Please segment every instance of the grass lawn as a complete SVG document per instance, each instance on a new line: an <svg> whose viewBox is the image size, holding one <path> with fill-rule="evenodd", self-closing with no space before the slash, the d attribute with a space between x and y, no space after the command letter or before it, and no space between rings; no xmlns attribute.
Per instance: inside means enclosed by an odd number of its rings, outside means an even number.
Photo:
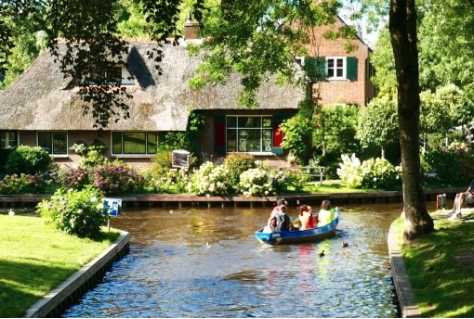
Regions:
<svg viewBox="0 0 474 319"><path fill-rule="evenodd" d="M109 246L119 236L119 232L112 230L109 234L104 227L106 238L102 241L95 241L80 238L60 232L44 225L41 218L33 216L24 216L16 215L12 216L0 214L0 317L22 317L33 304L98 255Z"/></svg>
<svg viewBox="0 0 474 319"><path fill-rule="evenodd" d="M436 213L431 213L435 223L435 231L431 234L419 239L408 245L403 245L402 252L409 278L414 290L417 304L423 317L428 318L466 317L474 319L474 304L471 299L474 294L474 236L474 222L473 215L467 216L466 221L455 221L439 218ZM403 222L400 217L396 222L399 243L402 243Z"/></svg>
<svg viewBox="0 0 474 319"><path fill-rule="evenodd" d="M304 188L304 191L308 193L327 193L331 194L350 193L359 193L378 192L373 190L359 189L348 188L348 187L342 185L339 180L326 180L321 183L317 182L307 183Z"/></svg>

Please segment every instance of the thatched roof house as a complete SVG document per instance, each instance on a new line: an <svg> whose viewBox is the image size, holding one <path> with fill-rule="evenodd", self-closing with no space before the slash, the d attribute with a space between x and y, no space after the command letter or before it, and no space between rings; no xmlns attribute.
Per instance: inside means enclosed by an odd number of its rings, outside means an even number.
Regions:
<svg viewBox="0 0 474 319"><path fill-rule="evenodd" d="M203 152L210 153L215 152L213 144L215 132L213 120L215 115L224 116L231 114L235 116L272 116L276 114L295 114L298 102L304 99L305 92L302 88L288 85L280 88L273 80L263 84L258 93L259 110L252 110L237 104L237 94L242 89L238 74L231 75L226 83L213 86L209 85L199 90L192 90L188 84L201 60L200 56L193 57L189 56L185 46L176 46L168 45L164 47L164 58L161 63L162 75L158 74L153 60L148 58L147 52L153 48L154 43L131 40L126 65L122 67L122 75L130 74L135 79L124 84L132 98L128 100L130 119L111 120L105 131L93 128L94 120L91 115L83 115L83 102L78 95L78 87L75 79L64 79L58 65L49 51L44 51L23 74L0 95L0 132L8 137L2 136L2 149L10 149L18 144L43 145L38 141L46 139L40 132L47 132L51 134L52 144L56 143L55 132L63 132L66 136L65 141L68 147L79 141L87 143L98 139L110 147L114 144L110 136L114 132L151 132L186 131L189 109L200 110L206 117L206 131L202 133L203 143ZM149 157L153 154L134 154L116 153L110 148L109 156L127 158ZM57 154L52 150L52 154L64 161L78 161L68 149ZM272 130L278 129L273 125Z"/></svg>
<svg viewBox="0 0 474 319"><path fill-rule="evenodd" d="M182 131L186 129L188 109L205 110L245 110L246 106L237 105L237 94L242 88L237 75L232 75L225 84L206 87L200 90L191 90L187 82L194 74L196 68L201 61L200 57L189 57L185 47L168 45L164 47L164 59L161 65L164 73L159 76L152 60L147 58L147 52L153 48L154 44L150 42L130 42L130 51L126 60L128 72L135 78L133 85L127 85L127 89L134 96L130 101L130 119L109 123L108 130ZM91 116L82 116L82 102L77 95L73 79L65 80L51 54L46 50L38 58L0 97L0 130L92 130L93 120ZM260 109L270 110L279 109L296 109L298 101L304 99L304 92L299 88L291 86L280 87L272 81L263 84L258 95Z"/></svg>

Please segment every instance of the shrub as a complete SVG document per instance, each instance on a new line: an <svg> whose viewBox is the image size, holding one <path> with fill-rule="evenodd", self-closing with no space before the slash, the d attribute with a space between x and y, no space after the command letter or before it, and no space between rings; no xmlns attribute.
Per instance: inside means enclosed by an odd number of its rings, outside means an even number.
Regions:
<svg viewBox="0 0 474 319"><path fill-rule="evenodd" d="M363 178L362 166L360 160L356 157L354 153L349 157L348 155L344 154L341 155L342 163L339 164L339 168L337 170L338 175L341 180L341 184L348 187L353 188L357 188L361 186Z"/></svg>
<svg viewBox="0 0 474 319"><path fill-rule="evenodd" d="M381 158L372 159L365 160L362 164L363 178L362 182L361 187L369 189L386 190L393 190L401 188L401 182L400 169L395 168L388 160Z"/></svg>
<svg viewBox="0 0 474 319"><path fill-rule="evenodd" d="M37 194L42 192L45 188L46 184L45 179L45 175L41 174L29 175L21 173L22 174L16 174L6 175L2 181L0 181L0 194Z"/></svg>
<svg viewBox="0 0 474 319"><path fill-rule="evenodd" d="M280 169L272 172L270 174L274 191L278 194L289 191L302 191L309 180L309 176L306 172L302 172L297 169L288 169L284 170Z"/></svg>
<svg viewBox="0 0 474 319"><path fill-rule="evenodd" d="M400 189L401 185L401 172L400 168L395 168L388 160L381 158L369 159L361 163L359 159L353 153L352 156L342 155L341 157L344 162L339 164L338 174L341 179L341 184L353 188L360 188L384 190L389 190Z"/></svg>
<svg viewBox="0 0 474 319"><path fill-rule="evenodd" d="M218 165L211 162L206 162L194 173L189 184L187 188L188 192L194 193L198 195L227 195L232 190L232 186L231 182L229 178L229 173L226 168L222 165Z"/></svg>
<svg viewBox="0 0 474 319"><path fill-rule="evenodd" d="M426 151L422 156L423 167L425 171L432 171L436 172L436 176L432 180L437 181L450 185L461 185L468 184L474 176L474 167L472 164L474 161L474 152L463 145L454 144L447 148L445 147L438 149L431 149Z"/></svg>
<svg viewBox="0 0 474 319"><path fill-rule="evenodd" d="M84 144L75 144L69 148L77 153L77 154L81 155L81 159L78 166L87 167L91 167L91 168L106 164L107 160L103 153L106 147L105 145L98 142L94 142L96 143L89 146L87 146Z"/></svg>
<svg viewBox="0 0 474 319"><path fill-rule="evenodd" d="M44 200L37 205L37 211L46 222L54 227L67 233L81 237L85 237L93 239L99 238L101 233L101 227L107 219L103 212L104 208L103 201L104 200L99 190L91 187L81 190L76 190L70 189L66 191L63 188L56 191L50 200Z"/></svg>
<svg viewBox="0 0 474 319"><path fill-rule="evenodd" d="M254 156L250 154L240 153L236 153L227 156L224 161L224 166L229 172L229 177L231 178L233 186L239 183L240 174L252 168L256 167Z"/></svg>
<svg viewBox="0 0 474 319"><path fill-rule="evenodd" d="M144 190L145 180L143 176L139 174L132 168L124 165L118 162L112 162L95 169L93 173L94 187L100 189L104 195L119 194L133 192L141 192Z"/></svg>
<svg viewBox="0 0 474 319"><path fill-rule="evenodd" d="M163 174L173 167L171 166L172 156L172 152L168 150L162 150L157 152L153 159L152 164L153 162L152 169L152 174L156 176L159 176Z"/></svg>
<svg viewBox="0 0 474 319"><path fill-rule="evenodd" d="M33 175L37 173L46 172L49 168L53 161L48 152L43 149L39 147L33 147L24 145L20 145L19 147L8 156L7 162L5 167L7 174L18 174L25 173L23 174Z"/></svg>
<svg viewBox="0 0 474 319"><path fill-rule="evenodd" d="M239 192L247 196L254 196L267 195L274 194L275 190L272 186L272 184L269 180L269 176L267 175L266 171L260 168L254 168L246 171L241 174L239 178L240 181L238 187Z"/></svg>
<svg viewBox="0 0 474 319"><path fill-rule="evenodd" d="M78 190L84 189L86 186L91 184L91 179L92 169L87 167L83 167L79 166L78 168L72 168L66 171L63 177L63 186L67 189L72 188Z"/></svg>
<svg viewBox="0 0 474 319"><path fill-rule="evenodd" d="M184 168L176 169L170 169L161 176L156 176L148 171L142 172L143 175L146 181L146 188L159 193L186 193L188 185L190 181L190 177L187 169Z"/></svg>

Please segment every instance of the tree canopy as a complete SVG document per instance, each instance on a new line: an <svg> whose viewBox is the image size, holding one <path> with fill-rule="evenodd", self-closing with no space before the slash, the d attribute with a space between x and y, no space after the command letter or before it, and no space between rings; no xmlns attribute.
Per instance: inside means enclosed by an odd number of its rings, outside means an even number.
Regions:
<svg viewBox="0 0 474 319"><path fill-rule="evenodd" d="M16 27L26 21L37 28L31 28L26 32L29 37L35 32L41 31L47 34L46 46L56 57L64 77L80 78L83 85L79 93L86 101L93 102L91 108L84 111L92 113L98 127L106 127L109 121L128 117L128 110L125 101L127 93L119 89L120 84L102 75L113 65L122 62L121 58L127 51L127 43L122 36L146 36L156 41L156 49L149 54L155 59L158 71L163 57L162 45L169 43L176 44L181 37L185 18L190 12L201 27L202 37L207 38L202 47L208 53L196 76L207 81L223 80L230 71L237 71L243 75L242 82L244 89L239 98L239 103L256 108L255 90L268 75L278 73L282 81L290 81L294 71L294 54L301 54L312 35L312 26L331 24L341 5L338 1L327 0L316 2L308 0L294 2L283 0L238 1L188 0L155 1L149 0L113 0L109 1L91 0L7 0L0 3L0 39L5 40L0 43L0 74L13 65L12 58L16 46L22 43L14 37ZM337 36L354 36L355 32L350 28L343 28ZM59 41L66 42L66 52L59 52ZM92 90L86 83L97 84ZM95 72L89 72L92 65Z"/></svg>
<svg viewBox="0 0 474 319"><path fill-rule="evenodd" d="M162 45L177 42L182 35L181 25L189 12L200 24L207 56L197 75L196 83L226 79L228 72L241 72L244 90L239 97L239 103L256 108L255 89L271 74L279 74L280 81L290 81L294 71L294 56L300 56L312 49L305 46L313 36L313 27L331 23L343 4L336 0L304 0L298 1L276 0L243 1L229 0L109 0L5 0L0 2L0 73L13 66L14 49L21 43L35 46L39 52L42 47L30 39L33 33L44 31L47 47L57 58L64 76L81 79L83 83L99 83L100 90L84 85L79 92L85 100L93 102L90 110L97 121L97 126L106 127L109 121L127 117L126 93L119 89L120 84L101 75L114 63L119 62L128 45L121 36L147 36L156 41L156 49L150 53L157 63L158 70L163 56ZM469 95L471 91L469 80L472 68L472 17L463 13L472 11L473 1L438 1L426 0L415 3L415 0L351 0L344 3L361 4L352 17L360 19L365 15L369 21L379 20L385 13L389 14L389 32L394 62L390 81L382 91L396 95L400 142L402 153L404 192L404 207L406 218L405 237L411 239L432 230L432 221L427 215L420 182L419 144L420 91L453 83ZM353 37L356 31L352 28L343 28L331 37ZM20 36L15 37L16 27L25 25L30 35L22 42ZM417 24L420 24L420 34L433 32L432 40L422 38L418 46ZM67 50L64 54L59 52L58 39L66 43ZM424 55L419 59L418 48ZM91 65L96 69L90 73ZM388 54L384 59L391 61ZM432 44L439 44L434 50ZM456 37L450 35L455 31Z"/></svg>

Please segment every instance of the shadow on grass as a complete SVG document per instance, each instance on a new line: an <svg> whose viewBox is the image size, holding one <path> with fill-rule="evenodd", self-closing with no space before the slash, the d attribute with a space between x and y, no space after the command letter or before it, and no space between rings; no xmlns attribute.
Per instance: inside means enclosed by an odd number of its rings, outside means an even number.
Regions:
<svg viewBox="0 0 474 319"><path fill-rule="evenodd" d="M50 291L64 281L64 279L73 274L75 270L57 266L53 267L44 265L41 260L33 259L24 259L24 262L13 262L4 260L0 260L0 317L22 317L31 306Z"/></svg>
<svg viewBox="0 0 474 319"><path fill-rule="evenodd" d="M471 300L474 293L474 254L470 254L474 248L474 239L470 235L474 230L474 223L444 220L440 220L435 223L436 230L432 233L411 243L403 248L404 258L409 277L416 295L416 301L424 317L463 317L474 318L474 305ZM464 257L460 263L460 256ZM465 256L471 256L470 260Z"/></svg>

